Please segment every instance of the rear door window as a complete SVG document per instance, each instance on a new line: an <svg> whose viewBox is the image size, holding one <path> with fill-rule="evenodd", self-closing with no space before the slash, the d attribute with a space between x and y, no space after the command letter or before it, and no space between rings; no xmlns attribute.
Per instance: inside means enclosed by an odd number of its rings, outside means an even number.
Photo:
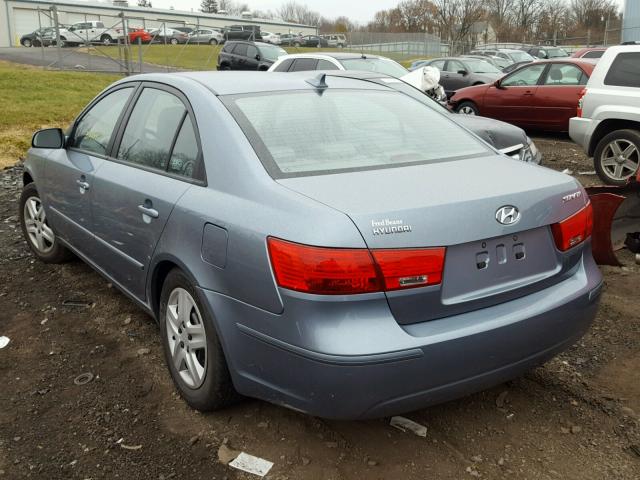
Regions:
<svg viewBox="0 0 640 480"><path fill-rule="evenodd" d="M309 71L316 70L316 66L318 62L318 59L308 58L297 58L294 62L290 70L294 72L301 71Z"/></svg>
<svg viewBox="0 0 640 480"><path fill-rule="evenodd" d="M605 85L629 87L640 88L640 52L626 52L624 53L619 53L613 62L605 78L604 83Z"/></svg>
<svg viewBox="0 0 640 480"><path fill-rule="evenodd" d="M436 68L441 71L443 71L444 70L445 60L438 60L431 62L430 65Z"/></svg>
<svg viewBox="0 0 640 480"><path fill-rule="evenodd" d="M172 145L186 112L185 106L178 97L166 91L153 88L145 88L138 98L126 126L118 150L117 158L121 160L160 170L165 170L169 161Z"/></svg>
<svg viewBox="0 0 640 480"><path fill-rule="evenodd" d="M85 151L100 155L106 155L108 152L108 147L113 134L114 128L130 96L134 89L133 86L119 89L105 96L96 103L84 114L75 127L71 146Z"/></svg>
<svg viewBox="0 0 640 480"><path fill-rule="evenodd" d="M319 59L317 65L317 69L320 70L339 70L339 69L336 65L329 61L323 59Z"/></svg>
<svg viewBox="0 0 640 480"><path fill-rule="evenodd" d="M293 62L293 59L286 59L275 68L274 71L279 72L288 72Z"/></svg>

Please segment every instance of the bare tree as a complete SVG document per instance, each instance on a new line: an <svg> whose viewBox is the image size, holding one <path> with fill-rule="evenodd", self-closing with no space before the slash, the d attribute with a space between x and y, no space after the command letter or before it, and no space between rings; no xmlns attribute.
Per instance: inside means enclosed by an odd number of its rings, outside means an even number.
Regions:
<svg viewBox="0 0 640 480"><path fill-rule="evenodd" d="M433 0L437 10L437 15L440 32L441 37L445 38L453 44L459 43L463 39L469 34L474 24L478 22L484 18L486 13L486 0Z"/></svg>
<svg viewBox="0 0 640 480"><path fill-rule="evenodd" d="M286 21L313 26L319 25L321 18L319 13L311 10L306 5L300 4L294 1L290 1L283 4L278 10L278 15Z"/></svg>

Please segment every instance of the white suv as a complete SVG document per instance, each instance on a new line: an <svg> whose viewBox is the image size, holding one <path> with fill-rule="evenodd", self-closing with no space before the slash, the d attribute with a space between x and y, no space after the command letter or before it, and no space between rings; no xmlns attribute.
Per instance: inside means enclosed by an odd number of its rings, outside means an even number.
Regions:
<svg viewBox="0 0 640 480"><path fill-rule="evenodd" d="M119 31L105 27L104 23L100 21L89 21L87 22L78 22L73 24L68 27L60 29L60 40L63 45L79 45L85 43L100 43L108 45L120 38L124 35Z"/></svg>
<svg viewBox="0 0 640 480"><path fill-rule="evenodd" d="M597 173L604 182L613 185L624 185L637 174L640 164L640 46L618 46L608 48L597 65L580 97L576 117L570 120L569 133L572 139L583 147L587 154L594 157L594 163Z"/></svg>

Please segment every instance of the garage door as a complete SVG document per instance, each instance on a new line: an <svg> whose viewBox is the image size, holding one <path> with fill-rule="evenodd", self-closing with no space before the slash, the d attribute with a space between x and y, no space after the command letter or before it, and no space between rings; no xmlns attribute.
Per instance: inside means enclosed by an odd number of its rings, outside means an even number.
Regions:
<svg viewBox="0 0 640 480"><path fill-rule="evenodd" d="M16 45L18 44L19 38L23 35L34 31L39 28L38 17L38 10L15 8L13 11L14 26L13 31L14 37L17 37ZM51 25L50 24L49 18L42 12L39 17L43 27Z"/></svg>

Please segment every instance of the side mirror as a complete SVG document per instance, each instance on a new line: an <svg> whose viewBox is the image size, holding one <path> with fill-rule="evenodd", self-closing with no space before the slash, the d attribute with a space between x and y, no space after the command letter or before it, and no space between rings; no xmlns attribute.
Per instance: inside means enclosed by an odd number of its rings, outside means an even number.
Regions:
<svg viewBox="0 0 640 480"><path fill-rule="evenodd" d="M498 79L493 82L493 86L499 89L505 88L501 86L501 79Z"/></svg>
<svg viewBox="0 0 640 480"><path fill-rule="evenodd" d="M465 70L458 70L458 72L457 73L461 75L465 76L469 73Z"/></svg>
<svg viewBox="0 0 640 480"><path fill-rule="evenodd" d="M261 59L261 57L258 53L255 57L255 60L260 61Z"/></svg>
<svg viewBox="0 0 640 480"><path fill-rule="evenodd" d="M64 147L65 141L65 137L63 131L59 128L51 128L37 131L32 138L32 148L56 149L60 149Z"/></svg>

